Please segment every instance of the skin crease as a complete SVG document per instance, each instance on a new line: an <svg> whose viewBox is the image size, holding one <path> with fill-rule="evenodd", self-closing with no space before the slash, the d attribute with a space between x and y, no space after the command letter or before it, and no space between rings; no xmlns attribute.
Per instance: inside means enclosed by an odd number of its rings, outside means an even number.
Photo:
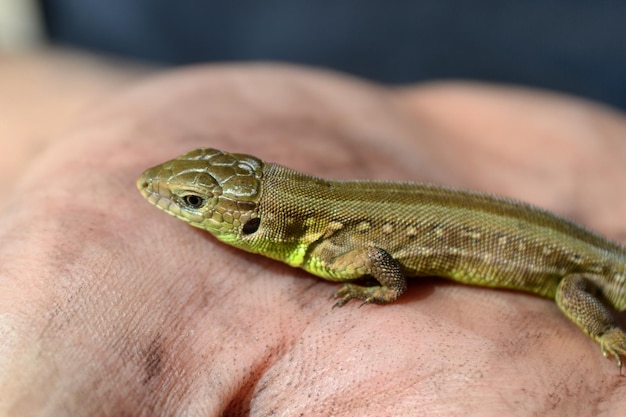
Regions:
<svg viewBox="0 0 626 417"><path fill-rule="evenodd" d="M466 83L438 83L389 89L337 74L270 64L245 66L208 66L173 72L116 95L82 117L71 131L35 159L5 199L0 216L0 416L239 415L432 416L622 416L626 411L626 381L612 360L603 358L597 345L564 317L552 301L521 293L469 287L431 278L411 279L407 293L391 306L362 306L354 301L336 310L330 297L339 286L270 260L231 248L150 206L137 192L134 180L146 168L200 146L247 153L309 173L328 177L424 180L502 194L531 202L572 218L622 243L626 242L626 118L614 110L573 98L539 91Z"/></svg>

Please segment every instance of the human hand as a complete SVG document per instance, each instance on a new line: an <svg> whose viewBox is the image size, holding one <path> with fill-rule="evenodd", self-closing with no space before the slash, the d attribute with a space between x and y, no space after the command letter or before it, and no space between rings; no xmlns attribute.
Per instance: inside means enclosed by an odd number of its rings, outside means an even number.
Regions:
<svg viewBox="0 0 626 417"><path fill-rule="evenodd" d="M393 305L360 307L357 301L335 310L330 297L339 286L262 257L235 250L149 206L135 189L135 179L144 169L200 146L247 153L305 172L329 177L423 180L503 194L522 199L569 216L613 238L624 241L626 200L618 191L625 185L626 123L622 115L589 103L533 91L464 84L437 84L391 90L327 73L272 65L199 68L175 73L137 88L98 110L28 168L0 217L0 415L376 415L623 415L626 384L612 361L602 357L597 344L579 331L549 300L522 293L470 287L432 279L411 279L408 291Z"/></svg>

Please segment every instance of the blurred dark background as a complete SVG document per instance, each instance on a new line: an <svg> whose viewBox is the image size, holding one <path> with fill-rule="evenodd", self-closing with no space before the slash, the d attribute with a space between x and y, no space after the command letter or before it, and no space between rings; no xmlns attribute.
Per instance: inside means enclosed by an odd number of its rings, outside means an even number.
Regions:
<svg viewBox="0 0 626 417"><path fill-rule="evenodd" d="M587 97L626 109L626 0L556 0L498 1L476 0L465 1L437 0L392 1L374 0L242 0L236 1L158 0L42 0L48 37L55 43L170 65L219 61L275 60L332 68L381 82L402 83L455 78L501 82L548 88Z"/></svg>

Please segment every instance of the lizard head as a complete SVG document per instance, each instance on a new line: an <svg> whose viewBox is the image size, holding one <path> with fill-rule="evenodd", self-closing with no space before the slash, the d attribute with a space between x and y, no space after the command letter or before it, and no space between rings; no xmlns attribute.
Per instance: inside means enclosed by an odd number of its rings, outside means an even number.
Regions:
<svg viewBox="0 0 626 417"><path fill-rule="evenodd" d="M232 154L213 149L203 148L186 153L177 158L146 170L137 181L137 186L142 195L151 203L160 209L196 227L207 230L220 239L228 242L255 231L259 224L257 212L261 189L261 182L263 162L252 156L240 154Z"/></svg>

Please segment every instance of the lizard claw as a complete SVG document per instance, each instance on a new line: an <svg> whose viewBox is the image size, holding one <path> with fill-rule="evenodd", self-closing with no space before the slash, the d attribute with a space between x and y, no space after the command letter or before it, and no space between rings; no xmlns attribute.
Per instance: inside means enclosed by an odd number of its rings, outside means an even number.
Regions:
<svg viewBox="0 0 626 417"><path fill-rule="evenodd" d="M621 371L622 365L621 357L626 355L626 333L616 326L600 336L599 340L601 347L602 354L606 357L612 356L615 360L617 365Z"/></svg>
<svg viewBox="0 0 626 417"><path fill-rule="evenodd" d="M354 285L350 284L344 284L340 289L335 292L334 297L339 300L332 306L335 308L341 307L347 303L354 298L359 298L355 294L354 288L353 290Z"/></svg>

